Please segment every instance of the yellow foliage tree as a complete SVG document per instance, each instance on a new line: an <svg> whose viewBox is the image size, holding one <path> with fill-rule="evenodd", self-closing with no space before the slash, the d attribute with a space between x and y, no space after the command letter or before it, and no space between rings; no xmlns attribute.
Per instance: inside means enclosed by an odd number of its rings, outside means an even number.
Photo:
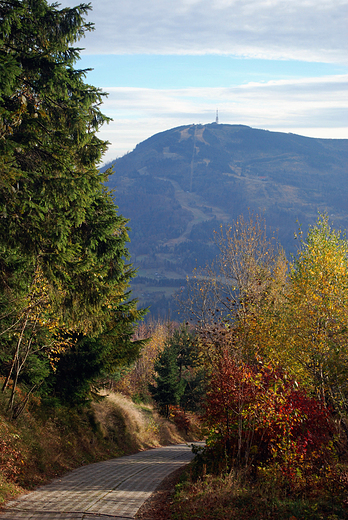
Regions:
<svg viewBox="0 0 348 520"><path fill-rule="evenodd" d="M167 341L175 329L175 325L173 322L155 321L151 321L153 322L140 324L134 336L135 340L145 340L138 359L132 366L124 369L121 379L116 384L112 384L113 389L121 392L132 397L137 397L145 401L151 397L147 386L154 383L155 370L154 366L158 355L162 352Z"/></svg>
<svg viewBox="0 0 348 520"><path fill-rule="evenodd" d="M306 239L301 241L301 248L291 270L290 280L284 316L286 323L285 331L286 339L280 347L281 361L299 377L301 381L310 385L317 393L324 403L330 402L335 408L341 412L347 408L348 387L348 242L339 232L331 229L327 216L320 216L315 226L311 228Z"/></svg>
<svg viewBox="0 0 348 520"><path fill-rule="evenodd" d="M13 301L13 313L16 317L8 328L2 331L0 335L7 334L15 345L12 358L8 365L7 375L4 380L2 391L4 392L10 384L11 390L8 405L8 409L14 417L18 416L22 411L31 394L40 384L34 379L24 399L14 407L14 400L19 377L29 358L40 353L45 355L53 368L57 358L66 348L70 347L73 341L70 337L69 330L59 318L56 311L60 295L62 299L62 291L55 289L55 299L52 298L52 288L45 278L39 265L38 265L33 275L27 294Z"/></svg>
<svg viewBox="0 0 348 520"><path fill-rule="evenodd" d="M250 214L248 220L241 216L230 226L215 233L215 240L219 250L219 254L215 262L208 268L195 273L189 283L189 297L184 303L193 316L202 335L205 351L210 359L210 364L214 365L216 357L222 352L214 352L217 344L219 350L220 341L216 341L216 335L224 337L223 344L229 343L235 357L243 359L265 354L265 345L269 346L269 340L277 323L279 314L284 301L284 295L287 279L288 264L283 250L273 237L269 239L266 232L266 224L263 218L257 215Z"/></svg>

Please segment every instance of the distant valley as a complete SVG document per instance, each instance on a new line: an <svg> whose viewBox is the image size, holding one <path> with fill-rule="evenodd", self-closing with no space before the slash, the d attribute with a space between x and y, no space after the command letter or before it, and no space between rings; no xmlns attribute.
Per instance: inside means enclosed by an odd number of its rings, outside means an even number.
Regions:
<svg viewBox="0 0 348 520"><path fill-rule="evenodd" d="M138 275L132 287L134 296L138 297L141 304L151 304L153 314L168 317L174 308L170 299L174 292L185 285L186 276L190 276L195 267L204 265L216 256L216 248L213 241L214 231L231 222L241 214L247 215L250 210L264 215L271 232L275 232L287 253L295 251L294 234L298 227L296 220L305 229L316 220L318 212L327 212L336 228L348 229L348 140L315 139L301 136L255 129L240 125L213 124L178 127L155 135L137 145L132 152L113 162L114 173L107 184L115 190L115 198L121 214L130 219L130 249L133 264L138 268Z"/></svg>

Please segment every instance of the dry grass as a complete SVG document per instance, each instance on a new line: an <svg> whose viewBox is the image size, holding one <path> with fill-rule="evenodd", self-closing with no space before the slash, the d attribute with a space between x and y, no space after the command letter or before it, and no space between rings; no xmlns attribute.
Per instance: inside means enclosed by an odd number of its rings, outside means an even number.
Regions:
<svg viewBox="0 0 348 520"><path fill-rule="evenodd" d="M93 408L96 419L100 425L104 438L116 437L123 440L121 444L125 444L128 449L135 451L157 446L185 442L185 438L180 434L174 424L170 423L158 415L151 405L137 405L129 398L117 393L110 393L104 392L105 397L101 402L93 404Z"/></svg>
<svg viewBox="0 0 348 520"><path fill-rule="evenodd" d="M23 493L23 489L17 485L11 482L8 482L4 477L0 476L0 507L7 501L12 499L18 496L22 493Z"/></svg>
<svg viewBox="0 0 348 520"><path fill-rule="evenodd" d="M334 494L322 489L320 494L313 496L298 496L280 489L277 484L270 488L269 483L262 480L252 481L245 472L233 472L224 476L205 475L196 481L192 481L188 470L186 472L186 478L181 484L177 485L177 491L171 513L171 520L288 520L292 518L304 520L341 520L348 519L348 510L345 498L347 493L339 493L337 489Z"/></svg>

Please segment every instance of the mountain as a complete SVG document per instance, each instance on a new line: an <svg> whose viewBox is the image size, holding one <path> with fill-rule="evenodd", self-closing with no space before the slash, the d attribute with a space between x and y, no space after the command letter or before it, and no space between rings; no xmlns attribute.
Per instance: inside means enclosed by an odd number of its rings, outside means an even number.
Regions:
<svg viewBox="0 0 348 520"><path fill-rule="evenodd" d="M116 202L121 213L130 219L132 261L140 270L133 290L134 294L143 302L161 302L156 306L168 309L167 298L181 285L195 266L203 266L214 258L216 249L212 239L214 230L218 230L221 224L228 224L242 213L246 215L249 210L263 214L271 231L275 231L286 252L294 251L293 235L299 221L304 229L316 220L319 211L328 213L335 227L344 229L348 228L348 139L321 139L256 129L241 125L214 124L182 126L157 134L137 145L132 152L113 162L114 174L110 177L108 185L116 190Z"/></svg>

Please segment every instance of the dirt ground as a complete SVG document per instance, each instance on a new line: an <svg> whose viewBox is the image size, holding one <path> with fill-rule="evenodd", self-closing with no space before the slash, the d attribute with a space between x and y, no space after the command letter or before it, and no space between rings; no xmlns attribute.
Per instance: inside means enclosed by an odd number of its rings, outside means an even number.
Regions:
<svg viewBox="0 0 348 520"><path fill-rule="evenodd" d="M185 468L180 468L164 479L160 485L150 498L145 502L136 515L136 520L170 520L171 516L170 511L171 506L175 489L175 485L179 482L180 476Z"/></svg>

